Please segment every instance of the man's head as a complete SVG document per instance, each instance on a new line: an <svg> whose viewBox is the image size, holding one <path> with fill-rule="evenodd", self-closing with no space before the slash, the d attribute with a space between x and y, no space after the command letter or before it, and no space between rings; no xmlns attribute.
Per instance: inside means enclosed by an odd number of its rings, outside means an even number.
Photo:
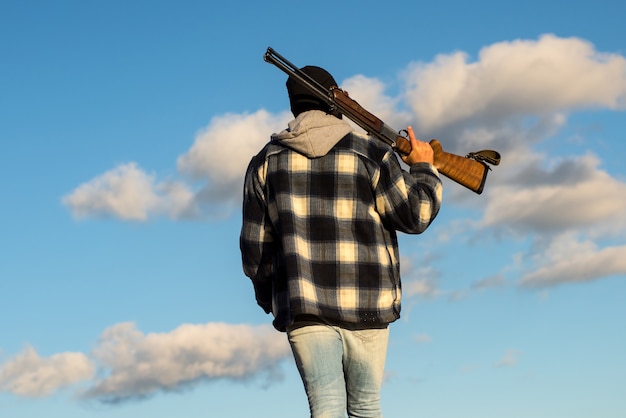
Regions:
<svg viewBox="0 0 626 418"><path fill-rule="evenodd" d="M294 78L290 76L286 83L292 114L296 117L301 113L310 110L320 110L335 116L341 118L341 114L335 111L332 113L330 108L326 103L315 96L305 87ZM328 89L337 84L332 75L322 68L315 66L305 66L300 70L323 86Z"/></svg>

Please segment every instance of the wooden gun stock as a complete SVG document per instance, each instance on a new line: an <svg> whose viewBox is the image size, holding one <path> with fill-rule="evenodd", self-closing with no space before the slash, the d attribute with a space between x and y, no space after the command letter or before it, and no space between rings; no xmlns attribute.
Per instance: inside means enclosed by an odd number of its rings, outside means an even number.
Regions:
<svg viewBox="0 0 626 418"><path fill-rule="evenodd" d="M444 151L439 141L433 138L429 143L434 153L434 165L440 173L461 185L473 191L478 194L482 194L489 168L484 162L450 153ZM396 140L396 150L403 154L408 154L411 150L410 142L402 136L398 136Z"/></svg>

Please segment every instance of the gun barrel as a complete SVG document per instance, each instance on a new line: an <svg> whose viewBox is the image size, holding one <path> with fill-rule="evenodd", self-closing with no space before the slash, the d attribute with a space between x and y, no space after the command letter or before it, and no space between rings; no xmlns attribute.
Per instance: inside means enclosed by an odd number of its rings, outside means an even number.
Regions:
<svg viewBox="0 0 626 418"><path fill-rule="evenodd" d="M331 92L307 74L302 71L296 66L278 53L274 49L269 47L264 55L264 60L269 63L273 64L305 86L314 94L334 109L335 104Z"/></svg>

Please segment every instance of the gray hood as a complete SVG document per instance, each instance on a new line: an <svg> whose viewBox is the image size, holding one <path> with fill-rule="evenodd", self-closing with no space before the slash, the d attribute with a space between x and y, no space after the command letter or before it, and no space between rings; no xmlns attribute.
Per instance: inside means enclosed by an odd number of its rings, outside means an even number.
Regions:
<svg viewBox="0 0 626 418"><path fill-rule="evenodd" d="M346 135L353 130L352 126L345 121L318 110L311 110L302 113L288 124L288 128L279 133L276 133L271 136L272 139L310 158L320 157L326 155L334 146L338 142Z"/></svg>

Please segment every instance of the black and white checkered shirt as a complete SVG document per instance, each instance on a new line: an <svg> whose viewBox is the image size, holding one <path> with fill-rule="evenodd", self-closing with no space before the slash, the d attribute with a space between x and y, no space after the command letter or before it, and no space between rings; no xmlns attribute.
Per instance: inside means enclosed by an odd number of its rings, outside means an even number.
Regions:
<svg viewBox="0 0 626 418"><path fill-rule="evenodd" d="M422 233L432 222L439 210L442 196L442 186L437 170L427 162L412 165L408 172L402 169L391 147L375 139L354 133L344 136L325 156L310 158L276 141L269 142L250 162L245 178L242 227L240 241L244 273L253 281L257 303L268 313L273 312L275 328L283 332L296 315L312 315L332 323L342 323L366 327L385 325L399 318L401 295L398 249L396 231L414 234Z"/></svg>

